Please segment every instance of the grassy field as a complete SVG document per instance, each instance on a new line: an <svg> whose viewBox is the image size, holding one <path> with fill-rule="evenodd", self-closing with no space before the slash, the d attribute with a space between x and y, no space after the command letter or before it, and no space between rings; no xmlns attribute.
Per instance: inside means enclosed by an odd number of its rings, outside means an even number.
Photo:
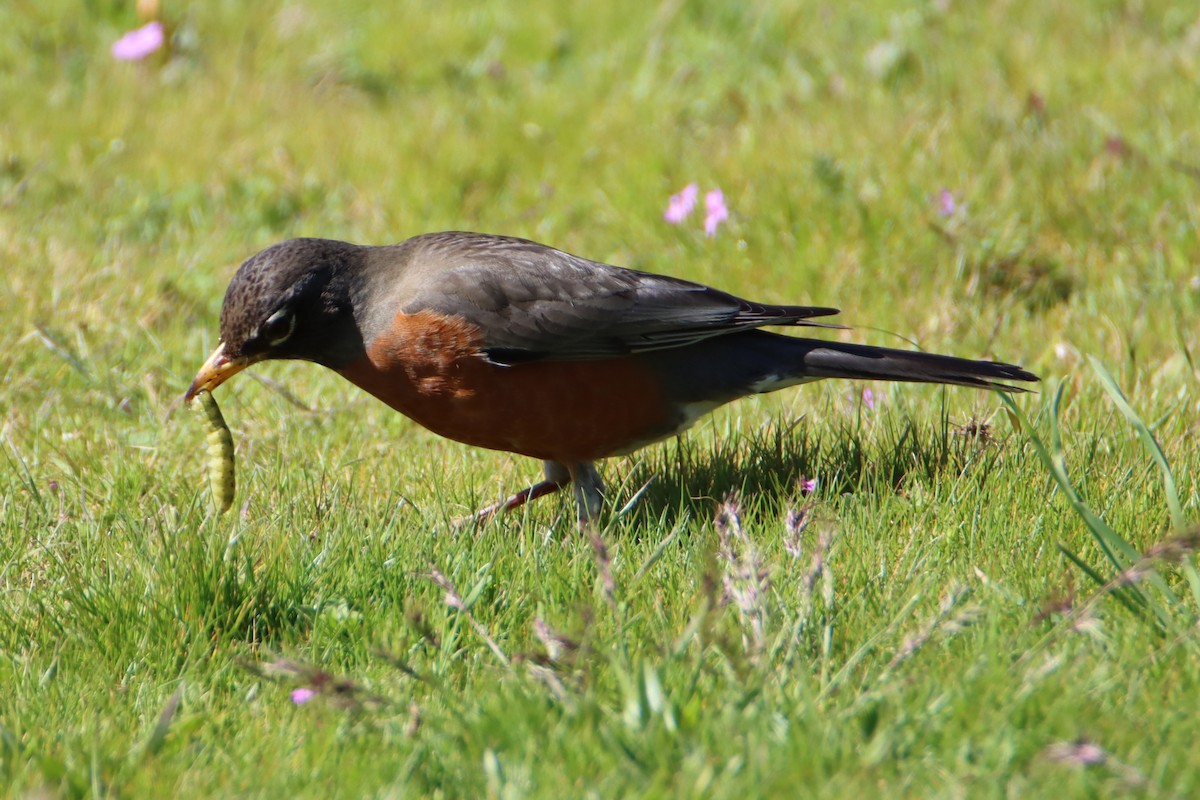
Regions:
<svg viewBox="0 0 1200 800"><path fill-rule="evenodd" d="M861 3L562 3L164 2L170 49L133 62L113 59L111 44L140 23L131 2L14 1L0 9L0 651L0 794L15 797L1001 797L1196 796L1200 791L1200 649L1193 550L1200 409L1200 17L1188 4L1154 0ZM729 406L680 439L604 464L614 513L592 537L577 532L569 499L552 498L476 531L452 531L449 521L533 480L537 463L441 441L315 365L268 364L217 391L238 444L240 490L234 514L216 516L205 484L203 425L176 402L215 341L223 290L239 261L271 242L302 234L382 244L441 228L524 235L596 259L716 284L747 297L842 307L847 339L1018 362L1045 379L1009 411L999 397L963 389L827 382ZM731 218L708 238L697 215L676 226L662 218L669 196L689 183L723 190ZM1129 398L1126 414L1103 375Z"/></svg>

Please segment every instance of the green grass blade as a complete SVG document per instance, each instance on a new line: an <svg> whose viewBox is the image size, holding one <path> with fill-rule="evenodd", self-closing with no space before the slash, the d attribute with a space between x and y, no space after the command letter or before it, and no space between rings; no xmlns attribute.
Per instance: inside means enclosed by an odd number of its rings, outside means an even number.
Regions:
<svg viewBox="0 0 1200 800"><path fill-rule="evenodd" d="M1040 459L1049 470L1056 483L1092 535L1093 540L1108 560L1116 573L1123 572L1140 559L1140 555L1134 547L1092 511L1079 495L1068 474L1059 421L1064 385L1060 384L1052 402L1052 412L1049 419L1051 435L1051 448L1047 447L1033 430L1026 417L1013 400L1006 395L1000 395L1010 413L1018 419ZM1140 587L1133 586L1130 592L1139 596L1165 626L1169 622L1169 616L1161 605L1153 601ZM1152 570L1146 579L1165 595L1171 604L1177 603L1177 598L1160 575Z"/></svg>
<svg viewBox="0 0 1200 800"><path fill-rule="evenodd" d="M1109 583L1095 569L1064 544L1060 542L1057 546L1058 550L1096 584L1098 589L1104 588ZM1118 589L1111 592L1112 596L1116 597L1127 609L1136 614L1142 615L1145 611L1144 598L1139 594Z"/></svg>
<svg viewBox="0 0 1200 800"><path fill-rule="evenodd" d="M1060 385L1052 402L1052 412L1049 419L1051 438L1051 443L1049 448L1034 431L1028 420L1010 397L1001 394L1001 399L1020 422L1037 454L1074 510L1084 521L1100 549L1117 572L1126 569L1139 557L1139 553L1115 531L1095 515L1079 495L1068 473L1059 424L1059 417L1064 386Z"/></svg>
<svg viewBox="0 0 1200 800"><path fill-rule="evenodd" d="M1089 362L1101 381L1102 385L1118 408L1133 426L1146 450L1159 468L1162 475L1164 490L1174 530L1181 530L1186 523L1173 474L1165 455L1149 428L1133 408L1115 380L1098 359L1089 355Z"/></svg>

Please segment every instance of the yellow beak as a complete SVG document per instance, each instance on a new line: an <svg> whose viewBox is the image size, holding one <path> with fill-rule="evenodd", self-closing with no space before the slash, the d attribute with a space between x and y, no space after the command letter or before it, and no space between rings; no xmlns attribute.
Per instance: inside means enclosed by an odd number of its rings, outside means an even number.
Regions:
<svg viewBox="0 0 1200 800"><path fill-rule="evenodd" d="M184 396L184 402L190 402L199 391L211 391L261 358L240 357L231 359L225 355L225 344L221 343L204 363Z"/></svg>

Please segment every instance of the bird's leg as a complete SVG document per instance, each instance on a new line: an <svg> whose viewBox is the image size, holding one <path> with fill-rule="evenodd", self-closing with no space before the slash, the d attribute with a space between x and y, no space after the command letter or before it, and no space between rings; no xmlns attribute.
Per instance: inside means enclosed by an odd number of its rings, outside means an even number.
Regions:
<svg viewBox="0 0 1200 800"><path fill-rule="evenodd" d="M548 460L544 462L545 479L519 492L504 500L484 508L472 515L459 521L459 525L471 522L482 523L497 513L510 511L518 508L530 501L557 492L572 481L572 473L566 466L560 463Z"/></svg>
<svg viewBox="0 0 1200 800"><path fill-rule="evenodd" d="M578 513L579 522L581 527L598 518L602 508L604 488L603 480L592 462L580 462L566 465L573 484Z"/></svg>

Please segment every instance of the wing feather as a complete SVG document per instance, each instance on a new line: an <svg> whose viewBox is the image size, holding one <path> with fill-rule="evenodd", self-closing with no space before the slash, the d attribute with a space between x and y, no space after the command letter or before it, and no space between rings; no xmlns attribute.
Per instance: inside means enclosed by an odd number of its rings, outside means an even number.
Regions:
<svg viewBox="0 0 1200 800"><path fill-rule="evenodd" d="M404 304L407 312L429 309L466 318L484 332L486 357L497 363L511 364L537 360L571 360L594 359L685 346L708 338L765 326L841 327L809 320L837 313L833 308L755 303L704 285L667 276L621 268L588 260L523 239L459 233L432 235L423 245L419 258L437 262L437 280L423 283L427 288Z"/></svg>

